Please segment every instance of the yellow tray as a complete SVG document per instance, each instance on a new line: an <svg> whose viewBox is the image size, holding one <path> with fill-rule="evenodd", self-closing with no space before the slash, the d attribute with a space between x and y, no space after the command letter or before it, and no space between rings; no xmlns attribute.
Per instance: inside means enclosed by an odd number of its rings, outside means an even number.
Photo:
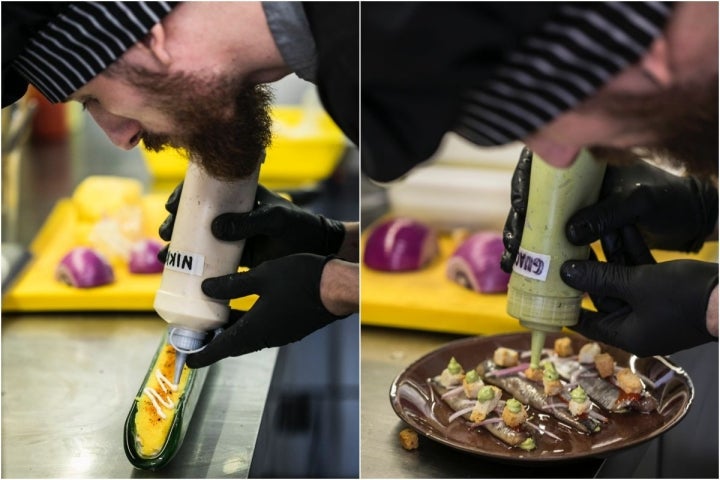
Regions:
<svg viewBox="0 0 720 480"><path fill-rule="evenodd" d="M422 270L414 272L381 272L370 269L361 263L361 320L363 324L370 325L476 335L486 335L527 330L519 325L518 321L506 313L507 294L481 294L466 289L448 279L445 273L447 260L457 247L459 240L453 239L451 235L441 234L439 238L440 253L432 263ZM653 252L657 262L680 258L692 258L709 261L717 261L718 251L718 242L708 242L698 254L687 255L658 251ZM370 229L366 229L361 239L364 248ZM587 298L582 305L592 309L592 303Z"/></svg>
<svg viewBox="0 0 720 480"><path fill-rule="evenodd" d="M153 311L154 294L160 286L161 274L131 274L126 265L113 264L115 283L88 289L73 288L54 279L54 274L57 266L63 256L76 245L78 229L82 228L76 207L70 199L61 199L55 206L42 228L30 246L31 259L2 299L2 310L6 312L96 311ZM156 230L168 213L163 209L168 195L159 193L143 196L144 223ZM246 311L255 302L255 296L232 300L231 307Z"/></svg>
<svg viewBox="0 0 720 480"><path fill-rule="evenodd" d="M266 158L260 173L260 183L271 189L284 189L301 187L314 184L327 178L332 174L342 157L346 144L345 137L329 116L324 111L319 111L312 115L297 107L276 107L272 111L274 125L272 142L267 151ZM160 152L153 152L145 149L141 144L140 148L148 168L156 183L163 184L171 183L173 187L183 179L188 163L187 154L181 150L167 149Z"/></svg>

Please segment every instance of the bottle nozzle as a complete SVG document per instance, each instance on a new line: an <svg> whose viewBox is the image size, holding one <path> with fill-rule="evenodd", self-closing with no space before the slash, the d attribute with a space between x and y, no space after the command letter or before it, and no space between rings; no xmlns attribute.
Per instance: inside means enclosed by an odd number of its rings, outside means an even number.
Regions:
<svg viewBox="0 0 720 480"><path fill-rule="evenodd" d="M179 384L183 369L188 354L197 352L203 349L206 336L205 332L200 332L180 327L176 327L171 325L168 332L168 343L176 349L176 355L174 377L174 384Z"/></svg>
<svg viewBox="0 0 720 480"><path fill-rule="evenodd" d="M173 382L174 385L179 385L180 381L185 364L187 356L187 354L179 352L176 352L175 366Z"/></svg>

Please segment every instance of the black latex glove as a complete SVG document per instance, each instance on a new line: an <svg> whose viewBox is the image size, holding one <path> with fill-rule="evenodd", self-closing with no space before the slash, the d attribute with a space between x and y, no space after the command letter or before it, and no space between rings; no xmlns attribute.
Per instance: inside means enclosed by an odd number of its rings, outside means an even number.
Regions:
<svg viewBox="0 0 720 480"><path fill-rule="evenodd" d="M297 253L311 253L319 255L331 255L337 253L345 237L345 226L340 222L309 212L258 184L255 209L247 213L223 213L214 219L211 226L213 235L220 240L232 241L246 239L240 265L252 268L267 260ZM174 219L182 191L182 183L171 194L166 204L166 209L170 214L159 229L160 237L166 241L170 240L174 223ZM167 247L157 255L164 263Z"/></svg>
<svg viewBox="0 0 720 480"><path fill-rule="evenodd" d="M511 207L503 231L503 242L505 249L501 258L501 268L507 273L511 273L513 264L521 242L528 202L532 156L532 151L525 147L522 151L511 181Z"/></svg>
<svg viewBox="0 0 720 480"><path fill-rule="evenodd" d="M689 260L680 260L653 264L631 266L613 263L603 263L591 261L568 261L563 264L560 271L562 279L570 286L589 293L598 311L582 310L578 324L571 328L589 338L609 344L640 356L665 355L713 341L718 341L706 329L706 311L710 294L718 282L718 264Z"/></svg>
<svg viewBox="0 0 720 480"><path fill-rule="evenodd" d="M713 232L718 217L718 191L711 181L689 176L679 177L644 162L628 166L618 167L608 166L603 182L598 203L578 211L569 220L566 228L568 240L577 245L589 244L606 234L627 225L637 225L649 248L679 251L698 252L708 236Z"/></svg>
<svg viewBox="0 0 720 480"><path fill-rule="evenodd" d="M707 237L714 229L718 214L718 193L711 181L692 177L679 177L644 162L628 166L607 166L598 203L578 211L570 218L566 227L566 234L571 243L578 245L590 244L603 236L616 234L617 230L626 225L636 225L650 248L680 251L699 251ZM525 148L516 167L511 184L511 208L504 228L503 237L505 249L501 262L502 269L509 273L521 242L529 191L532 152Z"/></svg>
<svg viewBox="0 0 720 480"><path fill-rule="evenodd" d="M191 368L199 368L209 365L229 356L238 356L269 347L281 346L298 340L342 317L334 315L323 306L320 295L320 281L325 264L333 258L309 254L296 254L265 262L247 272L206 279L202 284L203 293L213 298L230 299L255 294L260 296L250 310L246 312L231 310L229 324L202 351L188 356L187 365Z"/></svg>

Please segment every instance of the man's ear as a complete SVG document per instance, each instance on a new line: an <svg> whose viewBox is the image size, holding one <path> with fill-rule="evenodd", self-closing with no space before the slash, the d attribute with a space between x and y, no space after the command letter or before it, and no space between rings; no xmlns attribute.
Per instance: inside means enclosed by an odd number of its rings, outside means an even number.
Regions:
<svg viewBox="0 0 720 480"><path fill-rule="evenodd" d="M166 67L169 66L172 60L170 55L167 49L165 33L165 29L160 21L152 27L148 34L142 42L159 63Z"/></svg>
<svg viewBox="0 0 720 480"><path fill-rule="evenodd" d="M640 68L658 84L664 87L669 86L673 81L673 74L670 65L667 39L663 36L659 36L653 42L650 48L640 61Z"/></svg>

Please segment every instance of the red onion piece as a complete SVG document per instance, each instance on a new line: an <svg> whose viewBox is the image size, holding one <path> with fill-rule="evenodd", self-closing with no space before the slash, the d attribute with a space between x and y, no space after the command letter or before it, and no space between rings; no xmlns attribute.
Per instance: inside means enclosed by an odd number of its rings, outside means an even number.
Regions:
<svg viewBox="0 0 720 480"><path fill-rule="evenodd" d="M114 282L115 279L112 267L102 254L88 247L76 247L66 254L59 263L56 270L56 278L61 281L77 288L90 288L108 284Z"/></svg>
<svg viewBox="0 0 720 480"><path fill-rule="evenodd" d="M500 268L500 262L504 249L501 234L492 232L479 232L472 235L462 242L448 260L446 274L449 279L471 290L482 293L506 293L510 275Z"/></svg>
<svg viewBox="0 0 720 480"><path fill-rule="evenodd" d="M458 394L464 390L464 387L465 386L461 385L459 386L451 389L447 391L441 395L441 399L444 399L451 396Z"/></svg>
<svg viewBox="0 0 720 480"><path fill-rule="evenodd" d="M479 422L473 422L471 425L473 428L496 423L500 423L503 422L502 418L500 417L491 417Z"/></svg>
<svg viewBox="0 0 720 480"><path fill-rule="evenodd" d="M364 252L364 262L370 268L383 271L412 271L421 269L436 257L438 253L437 233L433 229L420 222L407 218L398 218L380 223L368 236Z"/></svg>
<svg viewBox="0 0 720 480"><path fill-rule="evenodd" d="M474 408L474 405L459 410L455 412L448 418L448 422L450 423L454 421L456 419L464 415L472 412Z"/></svg>
<svg viewBox="0 0 720 480"><path fill-rule="evenodd" d="M140 274L159 273L163 271L164 265L157 257L159 251L163 248L163 244L157 241L150 239L146 239L134 243L131 248L128 266L131 273Z"/></svg>
<svg viewBox="0 0 720 480"><path fill-rule="evenodd" d="M491 377L500 377L514 374L515 373L521 372L525 370L530 367L530 363L521 363L515 366L503 369L499 369L490 371L486 376Z"/></svg>

